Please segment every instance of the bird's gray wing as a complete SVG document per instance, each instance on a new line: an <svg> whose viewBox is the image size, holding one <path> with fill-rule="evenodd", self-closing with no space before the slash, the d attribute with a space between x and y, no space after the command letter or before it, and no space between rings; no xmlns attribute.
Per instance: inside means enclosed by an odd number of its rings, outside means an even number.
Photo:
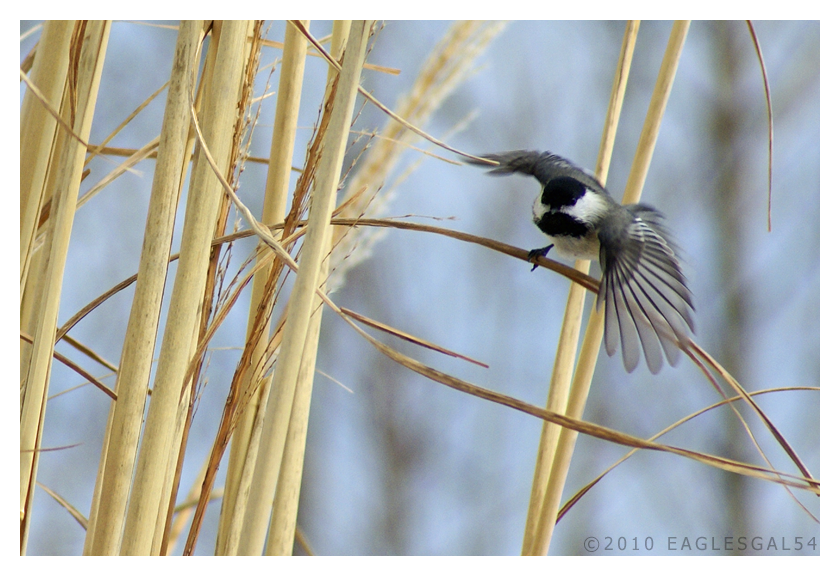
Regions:
<svg viewBox="0 0 840 576"><path fill-rule="evenodd" d="M625 369L630 372L637 366L642 350L651 373L658 373L662 366L662 350L670 365L675 365L679 356L680 345L688 345L694 326L692 316L692 299L675 253L669 244L668 233L661 224L662 216L654 209L641 205L628 206L623 222L615 221L611 230L603 230L599 237L601 242L600 259L603 274L597 305L605 307L605 348L611 357L621 345Z"/></svg>
<svg viewBox="0 0 840 576"><path fill-rule="evenodd" d="M553 179L565 176L574 177L591 189L606 192L598 181L590 174L566 159L549 152L543 152L523 150L517 150L508 152L480 155L485 159L498 162L498 166L491 166L486 163L468 158L464 159L467 163L491 169L487 172L492 175L506 175L517 173L533 176L544 186Z"/></svg>

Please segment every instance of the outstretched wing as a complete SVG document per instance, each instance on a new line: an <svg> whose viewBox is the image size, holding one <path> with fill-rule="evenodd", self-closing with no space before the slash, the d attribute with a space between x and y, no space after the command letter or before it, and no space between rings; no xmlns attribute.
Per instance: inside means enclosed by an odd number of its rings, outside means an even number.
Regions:
<svg viewBox="0 0 840 576"><path fill-rule="evenodd" d="M606 192L597 180L590 174L566 159L548 152L519 150L495 154L483 154L482 158L500 163L498 166L492 166L482 162L468 158L464 159L467 163L491 169L488 173L492 175L508 175L514 173L519 173L533 176L544 186L551 180L561 177L574 177L591 189Z"/></svg>
<svg viewBox="0 0 840 576"><path fill-rule="evenodd" d="M680 345L687 345L690 340L689 332L694 330L692 299L675 253L669 244L668 234L661 223L662 215L652 208L642 205L627 206L624 222L614 222L614 227L606 234L600 234L600 259L603 275L598 297L598 306L605 306L605 348L611 357L620 344L625 368L629 373L637 366L640 356L640 344L650 371L655 374L662 368L662 350L672 366L678 361Z"/></svg>

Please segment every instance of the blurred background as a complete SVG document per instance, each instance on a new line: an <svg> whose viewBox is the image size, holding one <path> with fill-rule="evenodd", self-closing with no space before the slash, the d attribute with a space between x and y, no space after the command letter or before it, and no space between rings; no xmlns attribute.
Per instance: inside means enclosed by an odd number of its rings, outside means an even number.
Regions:
<svg viewBox="0 0 840 576"><path fill-rule="evenodd" d="M768 130L766 105L758 60L745 22L695 22L691 26L642 197L664 212L683 253L696 308L697 341L749 390L819 385L820 26L818 22L755 22L767 66L775 116L772 233L767 230ZM541 424L537 419L452 390L425 379L380 355L331 312L326 312L321 334L298 525L316 554L519 554ZM390 230L331 296L338 304L491 365L486 369L379 335L386 343L439 370L536 405L544 405L569 284L566 278L480 247L429 234ZM478 153L524 148L552 151L593 169L625 24L621 22L509 22L477 61L473 71L447 98L424 129L462 150ZM764 546L741 554L819 554L819 526L783 488L663 453L638 453L604 478L556 527L551 553L585 555L584 538L599 537L602 554L620 554L618 538L625 537L627 554L720 554L724 537L760 538ZM407 149L395 174L412 170L384 186L394 191L388 214L453 219L434 223L529 249L547 244L530 219L538 183L522 177L490 178L475 168L449 164ZM154 163L146 160L77 211L68 261L59 324L105 290L136 272ZM584 417L589 421L645 438L720 398L689 360L652 377L643 366L627 376L618 358L601 357ZM88 515L109 400L90 386L57 395L80 384L80 377L54 362L43 447L76 446L42 454L38 479ZM133 23L113 23L91 140L98 143L169 77L176 31ZM451 25L447 22L395 21L378 31L368 62L401 70L399 76L365 70L362 84L390 108L408 91L429 53ZM186 459L181 491L188 490L209 450L244 336L247 299L242 300L214 339ZM672 23L642 22L607 186L620 199ZM759 403L816 477L820 478L818 392L784 391L758 397ZM664 436L664 443L763 465L759 455L730 409L718 408ZM36 492L28 554L80 554L84 538L83 529L45 491ZM131 288L113 297L70 333L110 361L118 364L132 296ZM619 446L581 436L572 463L563 502L627 451ZM300 167L322 97L326 63L309 58L295 165ZM159 134L165 91L115 138L111 146L138 148ZM250 155L268 157L275 102L271 95L258 111ZM240 197L259 215L266 167L249 162L240 182ZM758 421L741 408L774 467L797 472ZM256 88L275 91L282 50L266 47ZM219 503L213 502L207 514L197 552L212 554ZM353 127L369 132L385 125L385 115L368 104ZM114 380L62 342L56 348L113 384ZM231 274L256 244L246 239L233 246ZM97 158L83 191L116 165ZM818 518L819 499L799 491L792 493ZM330 22L312 22L311 29L319 39L330 33ZM37 41L38 32L20 41L21 61ZM274 22L267 37L282 42L284 23ZM419 146L456 161L455 155L421 142ZM793 553L794 538L816 545ZM21 21L21 35L38 23ZM706 538L708 550L697 549L698 538ZM172 249L178 250L180 221ZM225 461L216 484L223 485ZM610 537L615 551L603 551Z"/></svg>

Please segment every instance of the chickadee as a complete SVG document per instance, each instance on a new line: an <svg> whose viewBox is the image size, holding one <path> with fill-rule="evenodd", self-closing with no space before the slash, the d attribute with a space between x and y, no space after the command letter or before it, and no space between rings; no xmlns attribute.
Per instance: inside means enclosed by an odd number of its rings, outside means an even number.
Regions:
<svg viewBox="0 0 840 576"><path fill-rule="evenodd" d="M535 176L542 188L533 205L533 221L542 232L551 238L553 244L530 252L530 259L546 255L553 245L565 256L582 259L599 259L603 275L597 298L598 309L605 305L604 343L607 354L613 357L620 341L625 370L632 372L640 360L640 342L649 370L656 375L662 367L662 350L673 367L679 358L679 344L686 345L690 342L689 330L693 332L692 299L667 232L662 224L663 215L656 210L643 204L619 205L594 177L565 159L548 152L521 151L487 154L483 158L499 162L488 174L495 175L519 173ZM472 164L489 167L485 162L466 160Z"/></svg>

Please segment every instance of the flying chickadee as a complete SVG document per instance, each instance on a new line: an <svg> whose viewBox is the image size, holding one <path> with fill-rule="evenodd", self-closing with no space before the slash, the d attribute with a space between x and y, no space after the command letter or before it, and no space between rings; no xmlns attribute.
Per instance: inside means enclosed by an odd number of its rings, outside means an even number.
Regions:
<svg viewBox="0 0 840 576"><path fill-rule="evenodd" d="M613 357L620 342L625 370L632 372L640 360L640 342L649 370L656 375L662 367L662 349L672 367L677 362L680 350L678 344L687 345L690 340L689 331L694 331L691 296L667 231L662 225L663 215L656 210L643 204L619 205L594 177L565 159L548 152L520 151L486 154L484 158L498 162L490 171L491 176L518 173L535 176L542 188L533 205L533 221L542 232L551 238L553 244L530 252L530 259L546 255L553 245L566 257L585 259L599 259L603 274L597 298L598 309L605 305L604 343L608 355ZM486 163L467 159L469 163L490 168Z"/></svg>

